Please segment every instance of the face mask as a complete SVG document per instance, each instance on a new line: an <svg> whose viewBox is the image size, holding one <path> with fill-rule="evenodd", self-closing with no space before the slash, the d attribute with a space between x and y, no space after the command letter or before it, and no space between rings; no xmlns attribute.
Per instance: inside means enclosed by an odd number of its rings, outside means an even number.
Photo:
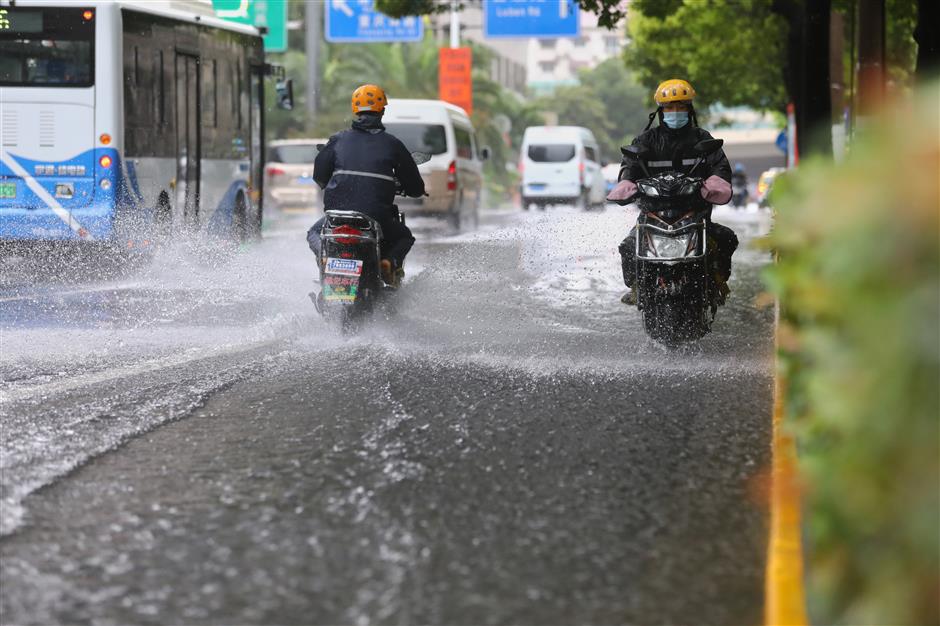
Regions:
<svg viewBox="0 0 940 626"><path fill-rule="evenodd" d="M677 129L686 125L689 120L689 113L686 111L679 111L675 112L663 112L663 119L665 124L672 129Z"/></svg>

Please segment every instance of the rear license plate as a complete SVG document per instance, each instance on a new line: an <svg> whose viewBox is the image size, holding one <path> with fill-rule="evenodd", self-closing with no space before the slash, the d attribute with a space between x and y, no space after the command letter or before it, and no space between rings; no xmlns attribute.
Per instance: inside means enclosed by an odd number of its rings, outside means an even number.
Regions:
<svg viewBox="0 0 940 626"><path fill-rule="evenodd" d="M328 257L327 260L324 273L328 275L350 276L358 278L362 273L363 265L363 260Z"/></svg>
<svg viewBox="0 0 940 626"><path fill-rule="evenodd" d="M531 189L536 190L540 190L545 188L547 184L543 183L531 183L527 186Z"/></svg>
<svg viewBox="0 0 940 626"><path fill-rule="evenodd" d="M311 185L315 183L315 182L312 178L304 176L301 176L296 179L297 184L302 185Z"/></svg>
<svg viewBox="0 0 940 626"><path fill-rule="evenodd" d="M359 277L347 276L325 275L323 281L323 296L325 301L340 302L354 302L358 292L358 287Z"/></svg>
<svg viewBox="0 0 940 626"><path fill-rule="evenodd" d="M15 199L17 193L16 182L0 182L0 199Z"/></svg>

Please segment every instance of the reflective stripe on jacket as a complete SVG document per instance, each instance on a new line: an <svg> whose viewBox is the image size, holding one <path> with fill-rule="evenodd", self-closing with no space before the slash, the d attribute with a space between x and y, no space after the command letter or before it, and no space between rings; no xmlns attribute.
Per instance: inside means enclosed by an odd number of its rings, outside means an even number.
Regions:
<svg viewBox="0 0 940 626"><path fill-rule="evenodd" d="M379 116L362 115L352 124L352 128L334 135L316 157L313 179L324 189L324 208L330 210L355 210L374 217L382 222L391 217L394 211L395 183L396 178L400 181L405 194L415 197L421 196L424 192L424 184L414 160L402 142L386 132Z"/></svg>
<svg viewBox="0 0 940 626"><path fill-rule="evenodd" d="M709 132L690 123L679 129L671 129L661 124L642 133L634 139L633 144L647 147L651 152L646 158L646 164L650 175L654 176L668 170L675 170L688 173L698 158L693 147L700 141L713 138ZM695 175L706 179L714 175L731 182L732 169L723 150L720 149L707 157L706 161L695 170ZM619 180L629 180L636 181L647 177L638 161L624 155Z"/></svg>

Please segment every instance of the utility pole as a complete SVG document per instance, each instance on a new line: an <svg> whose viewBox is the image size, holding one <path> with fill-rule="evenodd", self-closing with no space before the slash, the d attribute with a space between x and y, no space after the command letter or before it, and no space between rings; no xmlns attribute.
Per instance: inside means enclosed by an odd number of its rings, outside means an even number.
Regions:
<svg viewBox="0 0 940 626"><path fill-rule="evenodd" d="M859 0L858 9L858 64L856 69L858 76L857 98L859 115L868 116L875 113L884 100L885 88L885 0Z"/></svg>
<svg viewBox="0 0 940 626"><path fill-rule="evenodd" d="M306 111L311 123L315 123L318 112L318 101L320 86L320 74L319 69L321 52L322 2L318 0L306 0L305 5L307 71L306 84Z"/></svg>
<svg viewBox="0 0 940 626"><path fill-rule="evenodd" d="M456 0L451 0L450 27L450 48L460 48L460 22L458 4Z"/></svg>

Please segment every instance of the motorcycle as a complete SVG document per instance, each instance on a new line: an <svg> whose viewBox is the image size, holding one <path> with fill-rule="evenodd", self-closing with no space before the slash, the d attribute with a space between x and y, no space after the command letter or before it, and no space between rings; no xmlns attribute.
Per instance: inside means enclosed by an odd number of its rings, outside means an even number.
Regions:
<svg viewBox="0 0 940 626"><path fill-rule="evenodd" d="M627 155L637 159L647 177L636 182L637 193L620 204L636 201L640 212L637 220L636 245L637 306L641 313L646 332L654 340L670 346L697 340L709 332L722 299L710 269L714 246L708 242L708 220L712 205L703 199L700 192L705 180L692 174L710 154L722 147L723 140L712 139L699 142L694 148L698 157L688 174L677 171L669 171L650 177L644 158L649 149L638 146L629 146L623 149Z"/></svg>
<svg viewBox="0 0 940 626"><path fill-rule="evenodd" d="M382 228L378 221L361 212L348 210L326 210L324 223L319 233L322 243L318 260L321 290L309 294L317 310L325 319L338 325L344 334L354 332L396 288L386 284L382 278L380 267L380 250L383 239ZM430 154L413 152L412 157L418 165L430 160ZM396 179L396 195L403 195L400 184ZM399 213L399 218L404 224L404 216Z"/></svg>
<svg viewBox="0 0 940 626"><path fill-rule="evenodd" d="M739 209L745 208L749 200L749 195L746 183L739 182L732 180L732 193L731 204L734 208Z"/></svg>

